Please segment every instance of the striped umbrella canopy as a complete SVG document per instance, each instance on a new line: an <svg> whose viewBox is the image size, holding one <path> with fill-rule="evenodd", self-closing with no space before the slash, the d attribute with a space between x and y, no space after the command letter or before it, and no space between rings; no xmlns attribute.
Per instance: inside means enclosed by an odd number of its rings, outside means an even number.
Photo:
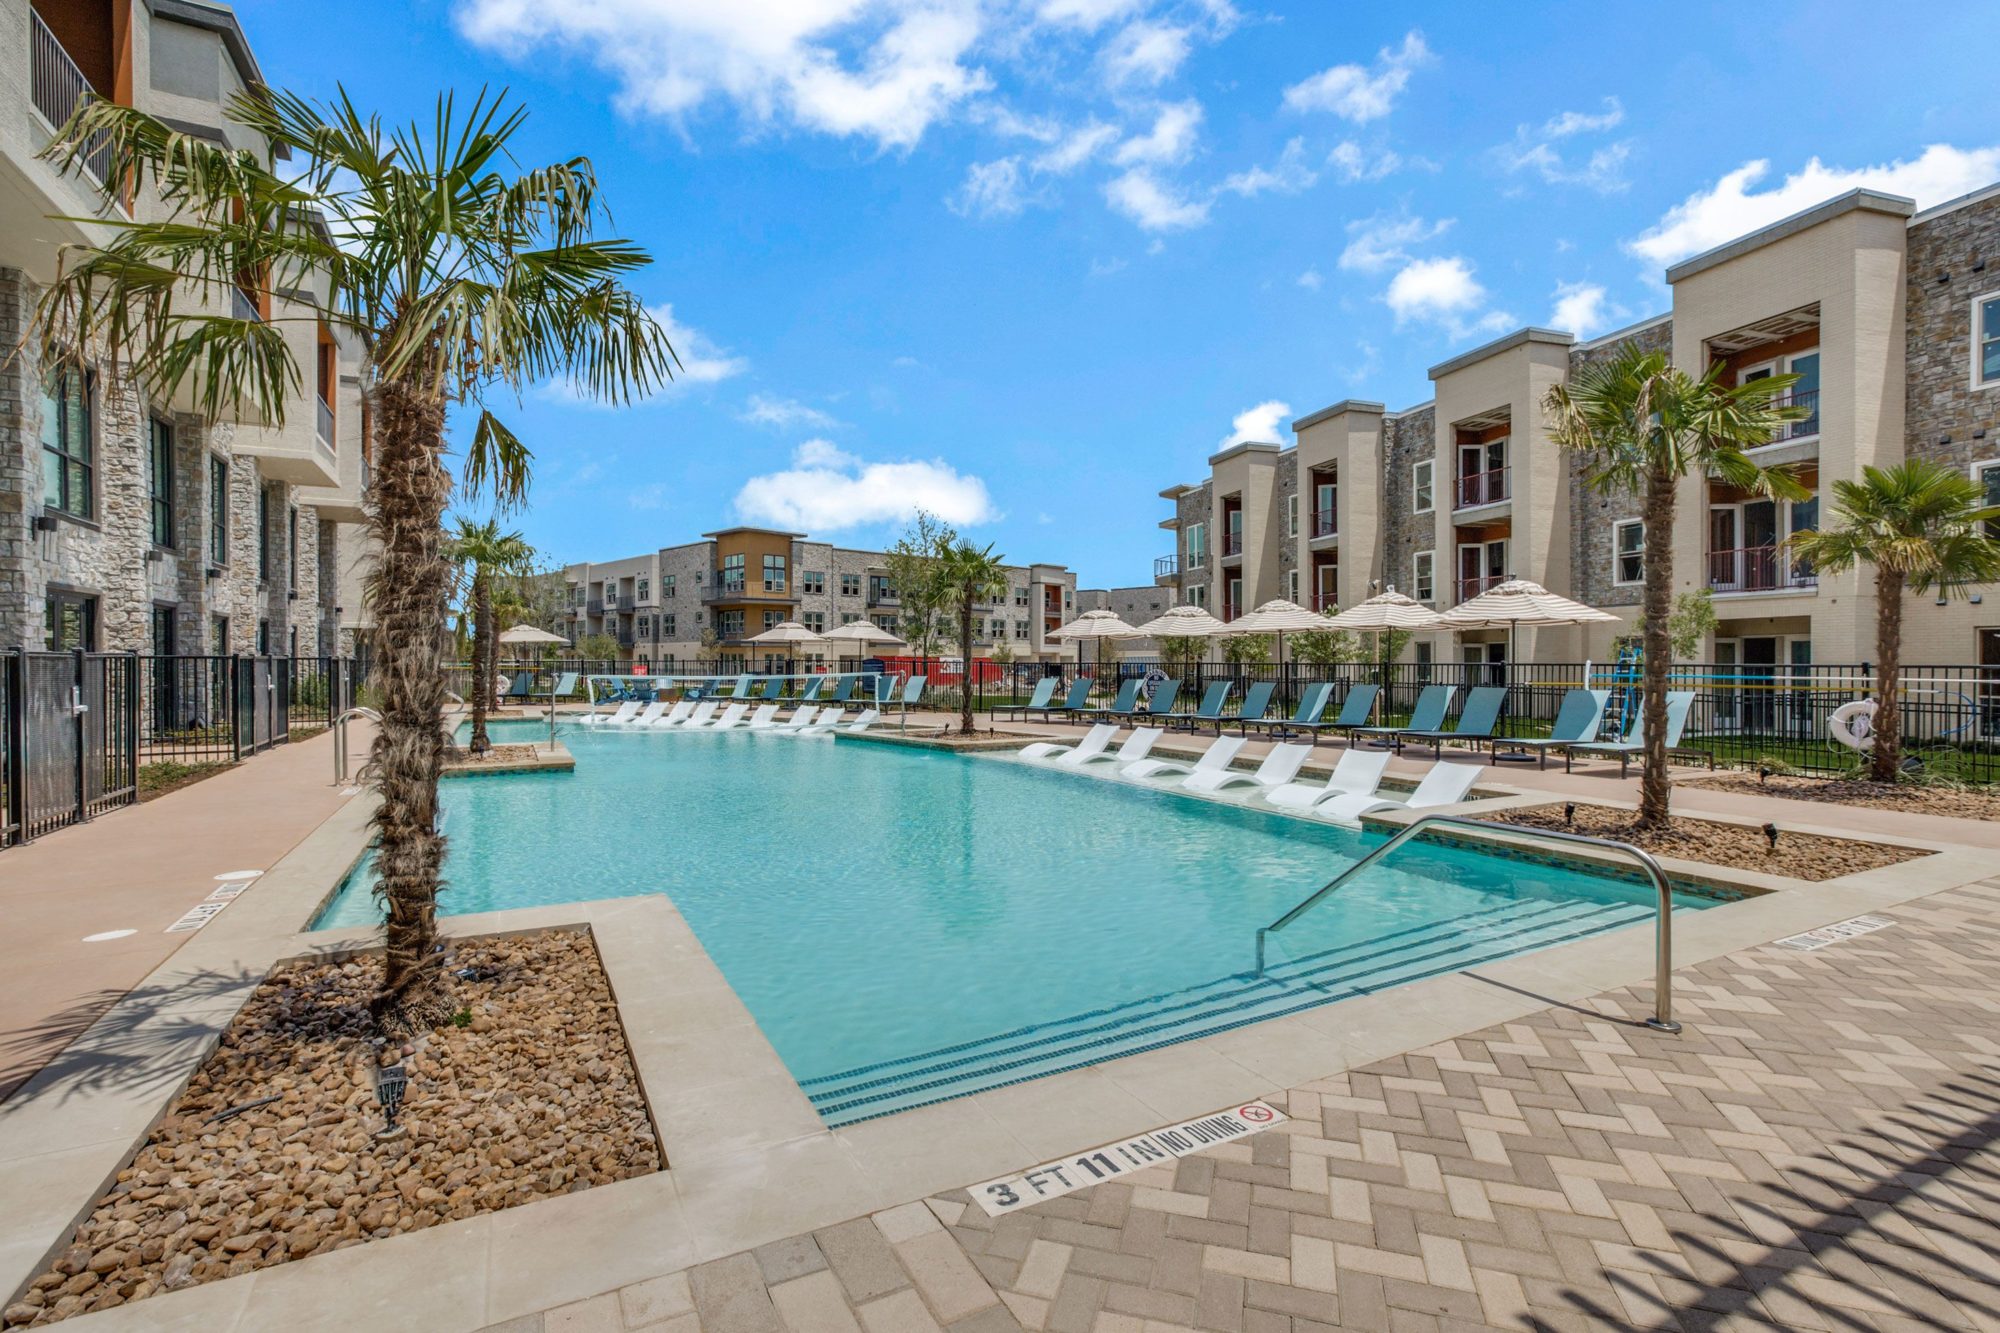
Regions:
<svg viewBox="0 0 2000 1333"><path fill-rule="evenodd" d="M1143 636L1157 638L1211 637L1229 632L1229 627L1200 607L1184 605L1174 607L1158 617L1138 627L1136 632Z"/></svg>
<svg viewBox="0 0 2000 1333"><path fill-rule="evenodd" d="M1437 613L1411 598L1392 589L1368 599L1328 619L1327 625L1332 628L1353 631L1385 632L1402 630L1417 631L1436 629L1439 617Z"/></svg>
<svg viewBox="0 0 2000 1333"><path fill-rule="evenodd" d="M746 641L753 644L784 645L823 641L826 636L814 632L799 622L787 619Z"/></svg>
<svg viewBox="0 0 2000 1333"><path fill-rule="evenodd" d="M1274 660L1282 661L1283 634L1287 632L1301 632L1327 629L1330 625L1330 618L1284 599L1275 599L1264 603L1245 615L1224 624L1217 634L1227 636L1269 633L1276 636Z"/></svg>
<svg viewBox="0 0 2000 1333"><path fill-rule="evenodd" d="M1616 621L1619 617L1553 593L1530 580L1511 579L1441 614L1434 628L1452 630L1507 627L1510 631L1517 625L1555 626Z"/></svg>
<svg viewBox="0 0 2000 1333"><path fill-rule="evenodd" d="M1083 662L1083 644L1086 640L1103 641L1140 637L1139 631L1108 609L1100 608L1086 612L1046 636L1051 640L1076 642L1078 646L1078 666ZM1103 660L1101 647L1098 661Z"/></svg>

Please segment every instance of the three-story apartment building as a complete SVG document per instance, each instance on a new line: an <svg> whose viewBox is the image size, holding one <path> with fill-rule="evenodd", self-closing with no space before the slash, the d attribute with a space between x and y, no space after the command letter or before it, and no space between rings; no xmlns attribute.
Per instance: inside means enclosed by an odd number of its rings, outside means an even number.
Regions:
<svg viewBox="0 0 2000 1333"><path fill-rule="evenodd" d="M1293 443L1242 443L1211 456L1207 478L1165 490L1176 551L1155 562L1155 584L1227 621L1276 596L1317 608L1345 607L1392 587L1442 611L1514 575L1621 615L1622 625L1522 631L1516 652L1550 661L1606 656L1613 638L1631 630L1641 598L1644 531L1637 498L1587 486L1579 462L1554 446L1543 404L1551 386L1635 343L1664 352L1693 375L1718 367L1732 385L1774 375L1797 376L1786 397L1805 413L1751 453L1761 464L1789 466L1812 495L1794 502L1741 493L1706 475L1685 481L1673 534L1676 591L1707 588L1720 623L1706 649L1714 661L1757 669L1872 658L1875 611L1871 569L1827 575L1788 553L1787 537L1822 521L1821 497L1834 481L1907 457L1929 457L1968 473L2000 504L2000 184L1920 213L1909 200L1860 189L1670 267L1672 311L1588 342L1558 330L1527 327L1432 367L1430 400L1392 412L1380 402L1347 399L1295 420ZM1944 603L1914 597L1905 611L1907 660L2000 666L2000 607L1980 588ZM1457 635L1453 650L1474 661L1499 660L1504 633ZM1421 637L1413 652L1449 651Z"/></svg>
<svg viewBox="0 0 2000 1333"><path fill-rule="evenodd" d="M799 533L753 527L735 527L704 534L700 540L608 562L569 565L563 575L569 591L569 613L558 629L579 645L586 636L605 635L616 641L621 659L655 668L714 661L723 669L782 670L786 660L816 662L866 654L827 646L809 651L771 650L748 641L781 622L795 619L817 634L866 618L891 633L902 633L901 607L884 552L844 548ZM1059 564L1007 565L1007 594L975 609L975 652L1026 661L1051 657L1059 646L1046 637L1077 614L1075 575Z"/></svg>
<svg viewBox="0 0 2000 1333"><path fill-rule="evenodd" d="M234 287L225 298L238 315L281 322L303 380L279 427L248 418L204 419L188 401L159 400L89 346L56 364L42 364L32 330L37 298L56 270L61 246L104 239L107 229L84 219L157 214L159 202L142 194L107 205L94 180L61 173L36 157L82 98L93 94L142 109L183 130L262 155L269 147L223 116L228 98L262 79L233 11L207 0L0 0L0 345L21 350L0 359L0 648L126 650L164 654L345 652L365 623L359 589L361 507L369 434L355 350L305 314L297 292Z"/></svg>

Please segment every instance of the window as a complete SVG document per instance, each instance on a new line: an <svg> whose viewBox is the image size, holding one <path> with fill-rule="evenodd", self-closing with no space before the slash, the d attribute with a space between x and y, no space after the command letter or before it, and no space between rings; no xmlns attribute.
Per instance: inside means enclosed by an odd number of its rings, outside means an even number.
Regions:
<svg viewBox="0 0 2000 1333"><path fill-rule="evenodd" d="M826 613L822 611L806 611L801 613L801 622L808 631L817 634L824 633L826 626Z"/></svg>
<svg viewBox="0 0 2000 1333"><path fill-rule="evenodd" d="M1644 579L1644 520L1634 519L1616 522L1613 526L1613 553L1614 563L1613 580L1615 585L1629 585L1642 583Z"/></svg>
<svg viewBox="0 0 2000 1333"><path fill-rule="evenodd" d="M878 615L871 618L878 628L893 634L897 632L899 627L898 617L894 615Z"/></svg>
<svg viewBox="0 0 2000 1333"><path fill-rule="evenodd" d="M850 612L842 612L840 622L842 626L854 623L861 618L858 614Z"/></svg>
<svg viewBox="0 0 2000 1333"><path fill-rule="evenodd" d="M819 595L825 593L825 574L820 571L802 571L800 577L802 594Z"/></svg>
<svg viewBox="0 0 2000 1333"><path fill-rule="evenodd" d="M642 615L635 619L635 637L643 641L652 640L652 624L650 616Z"/></svg>
<svg viewBox="0 0 2000 1333"><path fill-rule="evenodd" d="M1297 569L1287 570L1287 600L1297 604L1299 596L1299 573Z"/></svg>
<svg viewBox="0 0 2000 1333"><path fill-rule="evenodd" d="M1024 621L1014 621L1013 626L1013 637L1017 640L1027 640L1029 636L1029 624Z"/></svg>
<svg viewBox="0 0 2000 1333"><path fill-rule="evenodd" d="M2000 460L1991 460L1973 465L1972 473L1974 479L1983 485L1984 492L1983 505L1990 507L2000 506ZM2000 540L2000 520L1989 520L1986 526L1986 535L1991 539Z"/></svg>
<svg viewBox="0 0 2000 1333"><path fill-rule="evenodd" d="M156 418L149 418L149 482L152 541L157 546L171 548L175 546L173 432L168 424Z"/></svg>
<svg viewBox="0 0 2000 1333"><path fill-rule="evenodd" d="M2000 387L2000 291L1978 298L1974 304L1975 327L1973 341L1973 383L1976 388Z"/></svg>
<svg viewBox="0 0 2000 1333"><path fill-rule="evenodd" d="M286 555L288 567L288 588L295 592L298 586L298 556L299 552L298 529L299 513L297 507L291 507L288 512L287 546Z"/></svg>
<svg viewBox="0 0 2000 1333"><path fill-rule="evenodd" d="M766 631L773 629L784 619L784 612L777 610L764 610L762 618L762 628Z"/></svg>
<svg viewBox="0 0 2000 1333"><path fill-rule="evenodd" d="M673 640L677 635L676 613L666 613L660 618L661 630L661 639L666 640Z"/></svg>
<svg viewBox="0 0 2000 1333"><path fill-rule="evenodd" d="M97 604L96 597L72 593L51 592L45 600L45 648L50 651L96 650Z"/></svg>
<svg viewBox="0 0 2000 1333"><path fill-rule="evenodd" d="M255 646L255 652L259 655L270 655L270 624L268 619L260 619L257 623Z"/></svg>
<svg viewBox="0 0 2000 1333"><path fill-rule="evenodd" d="M650 586L650 577L641 577L637 579L636 590L636 602L641 603L647 603L651 601Z"/></svg>
<svg viewBox="0 0 2000 1333"><path fill-rule="evenodd" d="M719 577L722 590L726 592L743 592L746 585L746 567L747 557L742 554L724 555Z"/></svg>
<svg viewBox="0 0 2000 1333"><path fill-rule="evenodd" d="M227 616L217 615L211 617L211 652L218 657L229 654L229 634L230 622Z"/></svg>
<svg viewBox="0 0 2000 1333"><path fill-rule="evenodd" d="M1026 608L1029 604L1029 597L1027 588L1017 586L1012 589L1013 604L1018 608Z"/></svg>
<svg viewBox="0 0 2000 1333"><path fill-rule="evenodd" d="M662 575L661 584L661 594L663 599L676 597L676 576L672 574Z"/></svg>
<svg viewBox="0 0 2000 1333"><path fill-rule="evenodd" d="M616 584L608 583L603 586L602 593L602 601L605 606L612 607L618 605L618 589Z"/></svg>
<svg viewBox="0 0 2000 1333"><path fill-rule="evenodd" d="M855 597L861 595L862 585L861 575L842 573L840 577L840 595L847 597Z"/></svg>
<svg viewBox="0 0 2000 1333"><path fill-rule="evenodd" d="M1193 523L1186 530L1186 560L1189 567L1207 564L1207 523Z"/></svg>
<svg viewBox="0 0 2000 1333"><path fill-rule="evenodd" d="M1414 553L1412 574L1413 596L1418 602L1432 602L1435 597L1434 575L1435 551L1421 551Z"/></svg>
<svg viewBox="0 0 2000 1333"><path fill-rule="evenodd" d="M1186 604L1190 606L1205 609L1208 605L1208 589L1206 585L1195 585L1185 589Z"/></svg>
<svg viewBox="0 0 2000 1333"><path fill-rule="evenodd" d="M1294 493L1287 497L1287 526L1288 536L1293 537L1298 536L1299 502L1298 494Z"/></svg>
<svg viewBox="0 0 2000 1333"><path fill-rule="evenodd" d="M257 509L258 533L258 575L261 582L269 579L271 564L269 494L268 488L259 487ZM260 642L259 653L265 651Z"/></svg>
<svg viewBox="0 0 2000 1333"><path fill-rule="evenodd" d="M41 433L43 449L44 507L88 519L93 514L93 431L90 375L76 368L66 366L59 369L44 382Z"/></svg>
<svg viewBox="0 0 2000 1333"><path fill-rule="evenodd" d="M1421 460L1413 463L1412 480L1413 513L1433 512L1434 504L1434 460Z"/></svg>
<svg viewBox="0 0 2000 1333"><path fill-rule="evenodd" d="M743 635L745 614L742 610L727 610L716 613L716 627L718 635L724 639L739 638Z"/></svg>
<svg viewBox="0 0 2000 1333"><path fill-rule="evenodd" d="M212 564L219 566L226 564L228 556L228 499L229 491L228 462L221 456L209 455L209 557Z"/></svg>
<svg viewBox="0 0 2000 1333"><path fill-rule="evenodd" d="M775 554L767 554L762 557L763 588L765 592L783 593L787 586L787 556Z"/></svg>

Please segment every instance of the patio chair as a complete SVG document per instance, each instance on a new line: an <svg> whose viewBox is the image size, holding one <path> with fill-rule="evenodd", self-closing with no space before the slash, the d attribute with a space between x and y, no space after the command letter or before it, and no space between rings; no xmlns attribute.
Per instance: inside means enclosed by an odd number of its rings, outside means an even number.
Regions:
<svg viewBox="0 0 2000 1333"><path fill-rule="evenodd" d="M567 698L575 693L579 677L577 672L561 673L549 693L549 697L560 698Z"/></svg>
<svg viewBox="0 0 2000 1333"><path fill-rule="evenodd" d="M649 729L658 730L674 728L679 726L690 718L695 708L693 703L685 699L676 703L669 712L652 723Z"/></svg>
<svg viewBox="0 0 2000 1333"><path fill-rule="evenodd" d="M1398 735L1405 732L1433 732L1442 727L1456 693L1456 687L1448 685L1429 685L1420 690L1409 724L1403 727L1366 725L1353 726L1346 729L1351 743L1358 743L1361 737L1379 737L1392 744Z"/></svg>
<svg viewBox="0 0 2000 1333"><path fill-rule="evenodd" d="M1326 784L1292 782L1264 793L1265 800L1275 806L1288 809L1305 810L1343 795L1372 796L1379 786L1391 758L1390 751L1349 749L1341 757Z"/></svg>
<svg viewBox="0 0 2000 1333"><path fill-rule="evenodd" d="M1635 713L1636 721L1628 738L1611 741L1565 745L1565 770L1570 772L1572 759L1579 754L1589 755L1616 756L1621 763L1621 778L1628 776L1630 759L1634 754L1642 754L1645 748L1642 708ZM1694 691L1669 691L1666 697L1666 749L1670 751L1678 746L1690 716L1695 697Z"/></svg>
<svg viewBox="0 0 2000 1333"><path fill-rule="evenodd" d="M1572 688L1565 693L1548 737L1514 738L1506 742L1511 748L1535 755L1541 768L1546 769L1548 750L1559 747L1595 743L1609 699L1609 691ZM1497 755L1499 743L1496 739L1493 749Z"/></svg>
<svg viewBox="0 0 2000 1333"><path fill-rule="evenodd" d="M774 675L766 678L758 698L767 702L780 700L783 696L784 682L782 677Z"/></svg>
<svg viewBox="0 0 2000 1333"><path fill-rule="evenodd" d="M1220 735L1223 718L1223 710L1229 696L1233 691L1233 682L1223 681L1211 684L1206 691L1195 712L1185 719L1178 719L1174 725L1178 727L1184 724L1186 729L1193 732L1210 723L1216 726L1216 734Z"/></svg>
<svg viewBox="0 0 2000 1333"><path fill-rule="evenodd" d="M851 675L842 675L838 679L834 693L824 701L827 709L836 713L844 712L847 704L851 698L858 682L858 677Z"/></svg>
<svg viewBox="0 0 2000 1333"><path fill-rule="evenodd" d="M515 700L533 698L534 672L524 671L514 673L510 680L509 688L501 695L503 699Z"/></svg>
<svg viewBox="0 0 2000 1333"><path fill-rule="evenodd" d="M1240 726L1240 734L1247 735L1248 726L1267 724L1269 705L1277 687L1271 682L1260 682L1251 685L1247 691L1236 715L1225 721L1234 721Z"/></svg>
<svg viewBox="0 0 2000 1333"><path fill-rule="evenodd" d="M585 725L595 726L620 725L634 717L639 711L641 706L638 701L629 700L619 704L618 708L611 714L592 713L585 716L582 720Z"/></svg>
<svg viewBox="0 0 2000 1333"><path fill-rule="evenodd" d="M1142 706L1128 707L1121 716L1134 720L1141 718L1153 719L1164 718L1171 720L1172 709L1177 699L1180 686L1179 680L1162 681Z"/></svg>
<svg viewBox="0 0 2000 1333"><path fill-rule="evenodd" d="M928 675L914 675L904 683L901 693L901 703L907 708L914 708L921 704L927 689Z"/></svg>
<svg viewBox="0 0 2000 1333"><path fill-rule="evenodd" d="M1071 767L1082 768L1094 763L1105 762L1120 766L1144 759L1154 745L1165 733L1161 728L1138 727L1116 751L1100 751L1084 754L1075 751L1057 756L1053 762Z"/></svg>
<svg viewBox="0 0 2000 1333"><path fill-rule="evenodd" d="M695 703L692 713L676 726L675 730L697 729L706 727L720 706L719 700L705 699Z"/></svg>
<svg viewBox="0 0 2000 1333"><path fill-rule="evenodd" d="M841 722L837 713L830 717L823 714L820 721L796 731L794 735L822 735L838 731L852 734L867 731L881 717L878 709L866 708L850 721Z"/></svg>
<svg viewBox="0 0 2000 1333"><path fill-rule="evenodd" d="M1294 779L1313 750L1313 745L1293 742L1274 744L1257 769L1248 773L1228 768L1211 771L1190 773L1182 782L1183 788L1191 791L1214 792L1238 785L1249 785L1268 790L1284 786Z"/></svg>
<svg viewBox="0 0 2000 1333"><path fill-rule="evenodd" d="M1441 761L1434 763L1409 796L1399 800L1370 795L1344 795L1321 803L1310 810L1315 816L1344 824L1357 825L1365 814L1405 809L1412 810L1453 805L1465 800L1478 779L1485 771L1484 766L1475 764L1446 764Z"/></svg>
<svg viewBox="0 0 2000 1333"><path fill-rule="evenodd" d="M1294 714L1289 719L1267 719L1264 724L1269 739L1282 739L1295 732L1315 737L1330 726L1321 720L1324 710L1331 698L1333 686L1327 683L1314 683L1304 690Z"/></svg>
<svg viewBox="0 0 2000 1333"><path fill-rule="evenodd" d="M743 721L748 711L748 705L743 703L730 703L719 716L708 720L690 720L685 726L691 729L708 729L715 730L732 729Z"/></svg>
<svg viewBox="0 0 2000 1333"><path fill-rule="evenodd" d="M1072 753L1100 753L1106 750L1120 728L1113 723L1097 723L1074 746L1053 742L1038 742L1024 747L1019 753L1019 757L1030 760L1041 760Z"/></svg>
<svg viewBox="0 0 2000 1333"><path fill-rule="evenodd" d="M776 725L776 718L780 707L775 703L760 704L749 717L747 728L753 730L763 730L770 729Z"/></svg>
<svg viewBox="0 0 2000 1333"><path fill-rule="evenodd" d="M790 733L800 731L811 725L821 710L815 705L801 705L791 717L766 729L778 733Z"/></svg>
<svg viewBox="0 0 2000 1333"><path fill-rule="evenodd" d="M823 675L816 675L810 679L800 696L800 703L806 703L817 701L822 693L827 677Z"/></svg>
<svg viewBox="0 0 2000 1333"><path fill-rule="evenodd" d="M1002 713L1012 713L1019 717L1024 717L1028 712L1048 710L1055 689L1060 682L1057 677L1049 676L1043 678L1037 685L1029 701L1022 705L998 707L992 710L995 719L999 720Z"/></svg>
<svg viewBox="0 0 2000 1333"><path fill-rule="evenodd" d="M646 704L637 712L621 719L615 719L603 725L617 727L652 727L666 711L668 706L664 701L655 700Z"/></svg>
<svg viewBox="0 0 2000 1333"><path fill-rule="evenodd" d="M1440 757L1442 744L1449 740L1471 741L1476 751L1481 742L1492 740L1508 695L1508 689L1500 686L1484 686L1470 690L1456 722L1452 728L1423 730L1412 728L1397 732L1394 741L1397 752L1408 740L1433 743L1434 757Z"/></svg>
<svg viewBox="0 0 2000 1333"><path fill-rule="evenodd" d="M1073 715L1079 718L1125 717L1131 714L1143 681L1135 676L1123 682L1112 704L1104 708L1083 708L1075 710Z"/></svg>
<svg viewBox="0 0 2000 1333"><path fill-rule="evenodd" d="M1062 703L1046 705L1041 708L1044 722L1051 722L1057 716L1078 714L1086 711L1088 698L1095 684L1091 678L1080 678L1071 685ZM1023 710L1023 716L1028 711L1037 710Z"/></svg>
<svg viewBox="0 0 2000 1333"><path fill-rule="evenodd" d="M1175 759L1145 759L1120 769L1120 777L1132 779L1141 779L1178 773L1190 775L1202 772L1226 771L1237 754L1247 742L1243 737L1217 737L1197 761Z"/></svg>

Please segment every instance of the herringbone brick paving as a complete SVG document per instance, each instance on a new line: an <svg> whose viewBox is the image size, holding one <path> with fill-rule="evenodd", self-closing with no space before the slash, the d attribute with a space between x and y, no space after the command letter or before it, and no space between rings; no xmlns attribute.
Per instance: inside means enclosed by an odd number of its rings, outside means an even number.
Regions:
<svg viewBox="0 0 2000 1333"><path fill-rule="evenodd" d="M683 1333L1002 1333L1019 1328L1061 1333L1315 1333L1328 1327L1385 1330L1551 1329L2000 1329L2000 880L1907 903L1888 929L1810 953L1757 947L1681 972L1676 1007L1688 1030L1671 1037L1639 1027L1649 996L1629 990L1540 1013L1272 1096L1293 1119L1258 1136L993 1220L959 1190L515 1322L525 1330L668 1328Z"/></svg>

